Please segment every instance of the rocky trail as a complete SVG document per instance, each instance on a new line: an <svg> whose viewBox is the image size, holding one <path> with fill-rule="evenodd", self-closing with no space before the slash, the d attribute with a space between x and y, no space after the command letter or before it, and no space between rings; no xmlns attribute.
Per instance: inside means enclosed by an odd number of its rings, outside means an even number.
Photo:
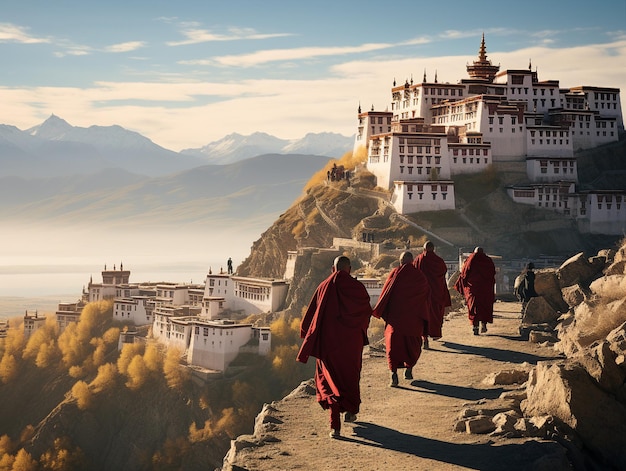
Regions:
<svg viewBox="0 0 626 471"><path fill-rule="evenodd" d="M534 438L512 438L510 434L467 433L460 416L468 417L467 411L484 407L498 407L498 401L506 402L506 397L525 389L520 383L500 384L492 379L495 373L506 371L527 371L539 361L559 358L552 346L532 343L519 337L520 303L496 302L495 318L487 333L474 337L464 311L446 315L442 339L430 342L430 349L424 351L414 371L414 380L405 380L400 372L400 385L396 388L389 387L390 378L383 347L376 345L366 347L361 381L362 407L355 423L343 423L340 439L329 438L328 414L315 401L314 389L305 382L283 400L267 405L257 419L254 435L238 437L224 461L224 470L459 470L481 470L564 469L565 449L556 442ZM462 424L460 431L454 431L458 424Z"/></svg>

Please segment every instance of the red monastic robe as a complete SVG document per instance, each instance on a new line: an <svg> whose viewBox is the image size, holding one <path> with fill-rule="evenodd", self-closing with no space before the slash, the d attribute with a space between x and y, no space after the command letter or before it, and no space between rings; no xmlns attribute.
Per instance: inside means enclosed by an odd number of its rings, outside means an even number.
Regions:
<svg viewBox="0 0 626 471"><path fill-rule="evenodd" d="M422 340L424 321L430 319L430 287L424 274L412 264L408 263L399 266L391 271L384 285L379 299L373 311L373 316L386 320L385 335L387 359L390 370L394 370L398 368L412 368L417 362L421 354Z"/></svg>
<svg viewBox="0 0 626 471"><path fill-rule="evenodd" d="M427 325L427 332L423 333L432 337L437 338L442 336L442 328L445 311L445 307L451 306L451 299L446 280L447 267L444 260L434 252L426 250L415 258L413 264L422 271L428 280L431 291L431 318Z"/></svg>
<svg viewBox="0 0 626 471"><path fill-rule="evenodd" d="M468 309L468 316L471 322L475 325L479 322L493 323L493 305L495 301L495 266L492 260L483 252L474 252L468 257L463 266L459 277L455 285L455 289L464 296Z"/></svg>
<svg viewBox="0 0 626 471"><path fill-rule="evenodd" d="M368 293L363 284L344 271L335 271L319 285L301 322L300 335L304 339L296 359L305 364L310 356L317 358L315 376L317 400L325 410L333 403L339 404L340 410L357 414L361 403L360 392L360 378L363 346L368 344L367 331L372 310Z"/></svg>

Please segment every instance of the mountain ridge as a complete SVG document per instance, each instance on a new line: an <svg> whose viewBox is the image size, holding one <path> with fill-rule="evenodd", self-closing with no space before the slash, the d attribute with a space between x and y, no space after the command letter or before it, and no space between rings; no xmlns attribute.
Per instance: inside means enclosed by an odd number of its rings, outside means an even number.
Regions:
<svg viewBox="0 0 626 471"><path fill-rule="evenodd" d="M303 139L285 140L263 133L256 133L246 136L235 133L197 149L187 149L177 152L161 147L140 134L117 125L107 126L93 125L87 128L74 126L53 114L43 122L23 131L14 126L5 124L0 125L0 176L40 177L95 173L106 168L121 168L129 172L152 177L170 174L209 164L224 164L233 163L263 154L279 153L286 154L307 154L338 158L352 148L353 138L332 133L308 134Z"/></svg>

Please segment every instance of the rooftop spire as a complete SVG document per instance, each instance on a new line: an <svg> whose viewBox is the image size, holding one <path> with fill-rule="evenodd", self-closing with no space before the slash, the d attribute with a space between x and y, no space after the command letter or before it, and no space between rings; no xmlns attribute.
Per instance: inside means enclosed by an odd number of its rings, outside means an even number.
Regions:
<svg viewBox="0 0 626 471"><path fill-rule="evenodd" d="M486 62L487 60L486 48L485 43L485 39L484 32L482 33L482 37L481 44L479 50L479 61L482 62Z"/></svg>
<svg viewBox="0 0 626 471"><path fill-rule="evenodd" d="M467 69L468 73L472 79L482 79L491 83L495 77L499 70L500 66L493 65L487 58L485 41L485 37L483 32L477 61L474 61L472 65L467 65Z"/></svg>

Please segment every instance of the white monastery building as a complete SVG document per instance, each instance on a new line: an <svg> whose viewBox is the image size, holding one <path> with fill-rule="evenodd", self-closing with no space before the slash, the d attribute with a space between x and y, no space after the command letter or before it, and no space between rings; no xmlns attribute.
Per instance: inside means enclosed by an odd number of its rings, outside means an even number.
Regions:
<svg viewBox="0 0 626 471"><path fill-rule="evenodd" d="M267 356L271 348L271 333L269 327L256 327L248 323L242 324L223 317L231 312L243 316L280 310L285 302L289 285L287 280L249 278L221 272L214 275L210 269L204 285L172 283L129 283L130 273L121 263L118 271L115 266L110 270L105 266L102 272L102 283L95 283L91 279L80 303L61 303L57 312L57 321L62 330L71 322L77 322L85 302L113 299L113 319L137 326L151 326L152 337L166 346L180 350L189 365L210 370L224 371L240 352L245 351ZM138 342L136 332L122 332L119 344ZM29 333L34 331L44 318L27 315Z"/></svg>
<svg viewBox="0 0 626 471"><path fill-rule="evenodd" d="M397 211L402 214L455 208L454 175L482 172L495 162L526 162L528 185L509 189L509 195L517 202L557 211L576 219L580 230L593 233L622 234L626 229L626 208L621 204L626 195L626 190L579 192L576 187L578 180L575 152L618 141L624 126L619 89L593 86L562 88L557 80L541 81L530 63L527 69L502 70L488 59L483 35L477 60L467 66L468 77L453 84L427 80L425 72L421 83L414 83L412 79L399 86L394 81L391 91L391 111L358 111L358 123L354 146L354 154L364 147L367 153L367 168L377 177L377 185L391 191L391 202Z"/></svg>

